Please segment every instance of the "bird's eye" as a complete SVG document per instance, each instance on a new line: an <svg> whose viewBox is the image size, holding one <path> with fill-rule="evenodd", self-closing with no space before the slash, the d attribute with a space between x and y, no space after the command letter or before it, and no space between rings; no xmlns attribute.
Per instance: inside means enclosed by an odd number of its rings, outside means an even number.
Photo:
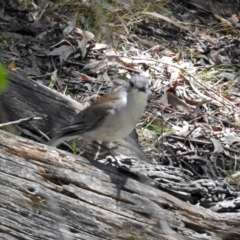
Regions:
<svg viewBox="0 0 240 240"><path fill-rule="evenodd" d="M139 89L140 92L145 92L146 93L147 92L145 87L142 87L140 88Z"/></svg>
<svg viewBox="0 0 240 240"><path fill-rule="evenodd" d="M134 84L130 79L129 83L132 89L133 87L134 89Z"/></svg>

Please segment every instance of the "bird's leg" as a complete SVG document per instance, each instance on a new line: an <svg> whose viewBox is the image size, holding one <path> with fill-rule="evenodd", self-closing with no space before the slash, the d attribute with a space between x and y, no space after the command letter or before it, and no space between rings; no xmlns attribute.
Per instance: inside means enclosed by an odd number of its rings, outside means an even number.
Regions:
<svg viewBox="0 0 240 240"><path fill-rule="evenodd" d="M119 161L121 160L119 160L115 157L113 153L109 147L102 143L100 143L96 141L93 142L96 144L96 145L109 153L109 155L111 155L114 159L115 160L118 167L122 167L124 165ZM99 150L96 155L97 157L99 154ZM96 161L96 156L95 159Z"/></svg>
<svg viewBox="0 0 240 240"><path fill-rule="evenodd" d="M98 143L97 145L97 152L96 152L94 160L98 160L97 159L100 153L100 149L101 147ZM97 142L96 141L96 143L97 143Z"/></svg>

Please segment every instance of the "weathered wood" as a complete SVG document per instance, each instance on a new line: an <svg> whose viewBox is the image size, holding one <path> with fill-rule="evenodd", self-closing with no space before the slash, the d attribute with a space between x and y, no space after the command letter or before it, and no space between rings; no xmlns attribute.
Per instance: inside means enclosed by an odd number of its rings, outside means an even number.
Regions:
<svg viewBox="0 0 240 240"><path fill-rule="evenodd" d="M215 236L215 232L222 233L231 232L231 228L240 224L240 213L222 214L215 213L200 207L190 205L181 201L175 197L161 191L148 183L141 183L131 178L129 174L112 167L108 166L67 153L63 151L30 141L1 131L0 136L0 193L0 235L8 239L55 239L169 239L169 235L176 239L180 239L182 234L189 237L181 239L209 239L205 234L207 232L212 235L210 239L222 239ZM236 236L240 237L240 228L232 230ZM172 231L177 229L178 233Z"/></svg>
<svg viewBox="0 0 240 240"><path fill-rule="evenodd" d="M20 118L24 118L34 116L41 117L44 119L41 121L35 121L30 124L37 128L46 133L54 129L58 129L68 122L76 113L83 109L83 106L79 103L53 90L24 77L17 73L8 70L8 76L9 86L4 92L0 92L0 100L1 106L0 122L14 121Z"/></svg>

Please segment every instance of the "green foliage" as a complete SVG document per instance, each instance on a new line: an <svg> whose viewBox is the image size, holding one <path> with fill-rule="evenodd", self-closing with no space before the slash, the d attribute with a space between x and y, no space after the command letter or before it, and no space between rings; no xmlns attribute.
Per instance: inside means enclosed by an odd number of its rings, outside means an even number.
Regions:
<svg viewBox="0 0 240 240"><path fill-rule="evenodd" d="M53 87L55 83L58 79L58 70L56 70L52 73L51 78L51 80L48 87L50 88L54 88Z"/></svg>
<svg viewBox="0 0 240 240"><path fill-rule="evenodd" d="M7 73L3 65L0 63L0 91L4 91L7 87L8 84Z"/></svg>
<svg viewBox="0 0 240 240"><path fill-rule="evenodd" d="M71 150L72 148L72 153L76 155L77 155L78 152L77 148L77 144L78 140L76 139L74 139L72 145Z"/></svg>

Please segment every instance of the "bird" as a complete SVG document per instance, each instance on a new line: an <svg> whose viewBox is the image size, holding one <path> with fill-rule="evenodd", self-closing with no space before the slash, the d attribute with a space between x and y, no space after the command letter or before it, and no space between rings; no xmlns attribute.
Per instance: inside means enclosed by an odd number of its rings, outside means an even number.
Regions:
<svg viewBox="0 0 240 240"><path fill-rule="evenodd" d="M130 80L126 81L124 85L119 89L100 97L89 106L76 115L68 125L59 130L59 133L54 138L47 142L48 145L57 147L60 143L78 138L82 138L83 140L96 142L100 145L103 143L113 142L121 139L130 134L135 127L144 112L147 102L149 90L149 79L141 75L133 75Z"/></svg>

